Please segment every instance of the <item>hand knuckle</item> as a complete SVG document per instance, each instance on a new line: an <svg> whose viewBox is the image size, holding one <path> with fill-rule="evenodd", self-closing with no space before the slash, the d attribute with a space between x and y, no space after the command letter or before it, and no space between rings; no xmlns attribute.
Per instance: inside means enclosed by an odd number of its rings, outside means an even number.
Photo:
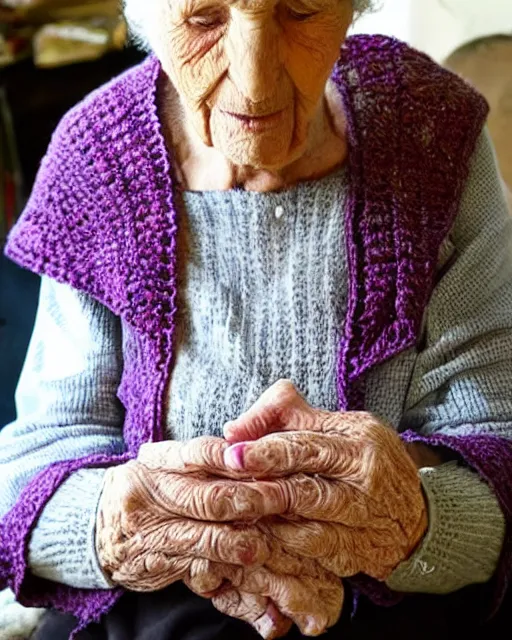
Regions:
<svg viewBox="0 0 512 640"><path fill-rule="evenodd" d="M276 401L283 403L289 402L290 400L295 399L298 394L295 386L291 380L287 379L281 379L276 382L274 386L274 390Z"/></svg>

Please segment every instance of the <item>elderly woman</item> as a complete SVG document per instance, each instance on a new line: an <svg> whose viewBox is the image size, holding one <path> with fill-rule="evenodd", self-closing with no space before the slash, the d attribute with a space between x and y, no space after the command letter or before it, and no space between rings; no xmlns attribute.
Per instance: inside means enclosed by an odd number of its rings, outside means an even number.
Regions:
<svg viewBox="0 0 512 640"><path fill-rule="evenodd" d="M510 578L512 499L512 228L484 124L488 106L468 85L402 43L382 37L345 37L352 21L369 3L347 0L154 0L127 0L127 17L153 52L146 61L90 96L66 116L55 133L26 210L6 246L9 257L43 276L36 325L17 393L18 418L1 432L1 577L23 603L52 609L37 637L66 638L75 625L86 638L238 639L315 636L341 637L342 611L350 611L347 588L381 603L395 603L404 592L440 594L475 588L487 614L498 609Z"/></svg>

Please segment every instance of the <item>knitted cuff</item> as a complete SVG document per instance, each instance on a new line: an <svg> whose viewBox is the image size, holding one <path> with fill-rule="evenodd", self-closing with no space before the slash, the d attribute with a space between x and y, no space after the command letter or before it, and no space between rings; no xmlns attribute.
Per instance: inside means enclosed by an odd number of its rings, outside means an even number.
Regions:
<svg viewBox="0 0 512 640"><path fill-rule="evenodd" d="M102 571L97 559L95 543L95 532L96 514L106 469L90 469L78 470L63 483L48 502L39 518L30 538L29 547L29 566L34 575L74 587L90 589L108 589L113 586Z"/></svg>
<svg viewBox="0 0 512 640"><path fill-rule="evenodd" d="M422 468L419 472L428 504L429 518L428 530L419 548L408 560L400 564L385 582L393 591L441 594L449 593L471 584L487 582L495 572L502 548L505 532L505 520L495 496L489 487L476 472L452 462L432 468Z"/></svg>

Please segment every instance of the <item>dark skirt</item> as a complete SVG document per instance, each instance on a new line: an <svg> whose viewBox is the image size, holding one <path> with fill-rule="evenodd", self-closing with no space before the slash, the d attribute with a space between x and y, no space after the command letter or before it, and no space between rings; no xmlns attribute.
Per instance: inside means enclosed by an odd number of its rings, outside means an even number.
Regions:
<svg viewBox="0 0 512 640"><path fill-rule="evenodd" d="M451 640L464 637L491 640L510 637L512 618L512 597L508 596L499 613L492 621L483 622L481 592L477 587L446 596L410 596L397 606L388 608L377 607L362 597L355 616L351 616L348 607L337 624L321 637L325 640ZM159 592L150 594L126 593L99 625L92 625L78 635L78 640L261 640L260 636L248 625L219 613L208 600L198 597L179 583ZM48 611L31 640L68 640L73 624L72 617ZM286 636L286 640L299 640L305 638L295 628Z"/></svg>

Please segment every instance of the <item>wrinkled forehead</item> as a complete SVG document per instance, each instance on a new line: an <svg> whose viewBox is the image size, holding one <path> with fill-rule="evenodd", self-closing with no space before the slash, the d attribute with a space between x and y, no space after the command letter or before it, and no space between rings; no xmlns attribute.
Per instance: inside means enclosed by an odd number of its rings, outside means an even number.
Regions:
<svg viewBox="0 0 512 640"><path fill-rule="evenodd" d="M229 6L243 11L254 11L263 10L267 9L276 5L278 0L215 0L221 2L225 1ZM196 0L190 0L193 2Z"/></svg>
<svg viewBox="0 0 512 640"><path fill-rule="evenodd" d="M224 5L245 12L254 12L269 11L284 0L170 0L170 2L176 6L186 8L190 7L216 5ZM310 8L319 9L330 6L337 3L349 2L349 0L286 0L288 4L298 4Z"/></svg>
<svg viewBox="0 0 512 640"><path fill-rule="evenodd" d="M166 26L161 20L163 8L178 18L185 13L191 13L210 6L214 7L224 3L241 8L245 11L262 11L280 4L285 4L300 12L311 12L320 11L324 8L332 8L338 6L354 9L356 16L372 9L374 5L374 0L123 0L124 10L130 29L131 34L137 44L147 50L151 50L151 43L157 30Z"/></svg>
<svg viewBox="0 0 512 640"><path fill-rule="evenodd" d="M218 5L220 4L229 6L244 11L256 11L267 10L283 2L283 0L149 0L149 6L142 0L124 0L125 8L130 12L135 9L140 13L147 11L159 4L169 5L172 8L186 8L198 6ZM371 0L293 0L293 4L298 4L310 6L320 9L323 7L328 7L334 4L353 4L356 10L367 9L371 4ZM289 4L289 0L285 1Z"/></svg>

